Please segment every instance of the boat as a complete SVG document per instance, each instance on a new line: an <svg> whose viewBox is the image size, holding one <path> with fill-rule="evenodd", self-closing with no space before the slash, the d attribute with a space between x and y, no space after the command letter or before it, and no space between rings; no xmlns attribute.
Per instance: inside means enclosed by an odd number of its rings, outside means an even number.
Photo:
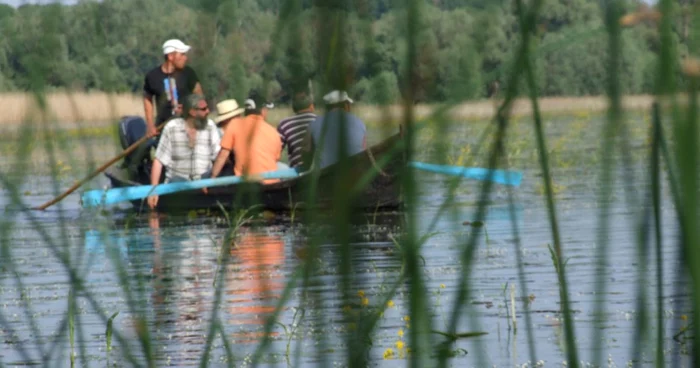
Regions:
<svg viewBox="0 0 700 368"><path fill-rule="evenodd" d="M371 147L348 158L346 162L327 167L316 173L306 173L297 177L269 184L253 183L245 183L209 188L207 195L201 190L189 190L160 196L156 210L160 212L176 212L198 210L213 210L243 208L248 208L256 205L270 211L293 211L311 208L331 208L349 205L354 209L368 212L400 209L403 204L399 174L401 168L405 166L405 156L401 148L402 133L398 133ZM113 167L104 172L111 182L112 188L118 188L148 184L143 178L141 182L130 179L125 168ZM149 210L145 199L130 202L137 211ZM316 188L313 204L307 202L313 184Z"/></svg>

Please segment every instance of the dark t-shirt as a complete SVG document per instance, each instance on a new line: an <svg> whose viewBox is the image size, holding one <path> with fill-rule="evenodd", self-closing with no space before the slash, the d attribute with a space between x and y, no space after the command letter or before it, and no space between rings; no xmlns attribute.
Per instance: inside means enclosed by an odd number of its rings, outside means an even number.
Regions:
<svg viewBox="0 0 700 368"><path fill-rule="evenodd" d="M168 119L172 116L173 102L173 97L169 90L174 90L178 104L182 104L187 96L190 95L198 82L198 78L194 70L188 66L171 74L164 73L160 65L147 73L144 80L144 97L151 98L156 96L156 126Z"/></svg>

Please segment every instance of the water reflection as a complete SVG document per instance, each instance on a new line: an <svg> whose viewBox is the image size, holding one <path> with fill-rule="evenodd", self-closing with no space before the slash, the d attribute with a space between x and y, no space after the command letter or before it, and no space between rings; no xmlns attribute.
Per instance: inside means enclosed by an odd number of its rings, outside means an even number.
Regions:
<svg viewBox="0 0 700 368"><path fill-rule="evenodd" d="M227 282L226 286L228 321L234 331L232 335L237 343L255 343L262 335L262 327L269 316L273 313L281 295L285 282L283 272L285 261L285 242L279 235L266 234L262 229L244 229L242 234L235 239L231 249L232 261L227 268Z"/></svg>

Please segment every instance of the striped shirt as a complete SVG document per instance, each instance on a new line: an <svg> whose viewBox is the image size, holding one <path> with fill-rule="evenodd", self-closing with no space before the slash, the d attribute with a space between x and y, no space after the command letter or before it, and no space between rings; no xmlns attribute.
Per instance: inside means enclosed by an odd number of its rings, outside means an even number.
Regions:
<svg viewBox="0 0 700 368"><path fill-rule="evenodd" d="M200 179L201 175L211 170L213 165L212 163L216 158L219 152L221 138L214 122L209 120L206 128L197 132L194 149L190 147L189 140L186 129L186 121L182 118L176 118L167 123L162 132L155 156L166 168L166 183L175 176L194 180Z"/></svg>
<svg viewBox="0 0 700 368"><path fill-rule="evenodd" d="M303 165L302 152L304 140L307 132L308 125L318 117L312 112L306 112L284 119L280 122L277 128L282 140L283 149L286 145L288 152L289 167L298 167Z"/></svg>

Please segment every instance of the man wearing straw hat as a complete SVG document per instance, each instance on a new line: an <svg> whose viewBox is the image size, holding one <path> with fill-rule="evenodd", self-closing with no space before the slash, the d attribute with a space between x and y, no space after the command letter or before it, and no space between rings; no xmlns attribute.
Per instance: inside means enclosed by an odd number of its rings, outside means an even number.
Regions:
<svg viewBox="0 0 700 368"><path fill-rule="evenodd" d="M218 126L221 136L223 137L226 130L230 126L240 121L243 117L245 111L244 107L240 107L235 99L230 99L219 102L216 106L217 115L214 121ZM219 154L216 159L213 166L212 171L222 176L227 175L233 175L233 162L235 161L235 157L232 151L228 150L220 150ZM234 158L230 160L229 158Z"/></svg>
<svg viewBox="0 0 700 368"><path fill-rule="evenodd" d="M193 69L186 65L191 47L178 39L169 39L162 46L164 60L162 64L147 73L144 80L144 109L147 128L146 134L150 137L157 136L156 126L181 113L182 109L182 102L191 94L203 94L197 75ZM154 98L155 100L156 117L154 122Z"/></svg>

